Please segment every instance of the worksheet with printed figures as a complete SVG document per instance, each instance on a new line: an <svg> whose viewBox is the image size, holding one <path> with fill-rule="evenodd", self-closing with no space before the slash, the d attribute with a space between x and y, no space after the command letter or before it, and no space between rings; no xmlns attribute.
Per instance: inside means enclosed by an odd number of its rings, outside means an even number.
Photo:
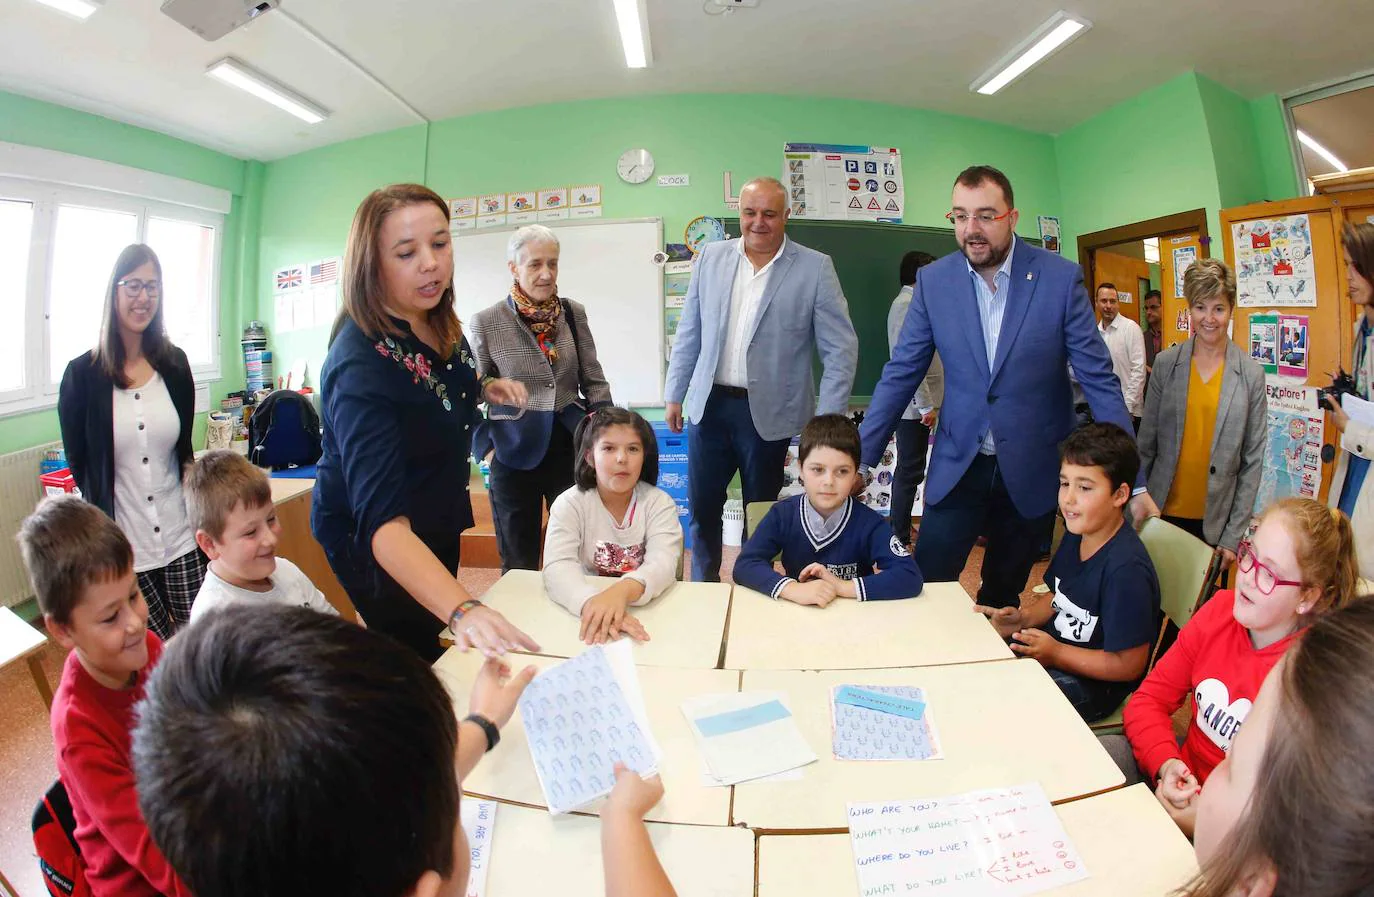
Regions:
<svg viewBox="0 0 1374 897"><path fill-rule="evenodd" d="M605 646L596 646L541 672L527 687L518 704L538 776L550 813L559 814L572 811L608 794L614 785L614 766L617 761L645 776L655 773L662 753L651 735L628 639Z"/></svg>

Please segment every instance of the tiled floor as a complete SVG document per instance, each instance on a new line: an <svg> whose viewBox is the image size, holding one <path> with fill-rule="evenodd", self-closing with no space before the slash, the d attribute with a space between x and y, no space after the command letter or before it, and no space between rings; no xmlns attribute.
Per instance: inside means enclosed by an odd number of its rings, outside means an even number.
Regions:
<svg viewBox="0 0 1374 897"><path fill-rule="evenodd" d="M23 663L18 663L0 671L0 870L18 890L20 897L44 897L46 892L33 854L30 821L35 802L56 776L47 712ZM472 594L481 596L499 577L499 571L488 569L462 569L458 578ZM976 591L982 550L976 548L960 581L970 593ZM50 683L56 686L60 672L63 653L51 644L43 657ZM728 581L739 549L725 548L721 577ZM1045 569L1042 562L1032 573L1031 584L1038 583Z"/></svg>

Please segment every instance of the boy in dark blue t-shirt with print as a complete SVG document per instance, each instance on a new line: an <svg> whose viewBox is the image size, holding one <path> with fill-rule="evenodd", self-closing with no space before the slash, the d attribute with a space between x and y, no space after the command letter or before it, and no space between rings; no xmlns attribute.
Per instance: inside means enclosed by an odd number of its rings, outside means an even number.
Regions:
<svg viewBox="0 0 1374 897"><path fill-rule="evenodd" d="M995 609L978 605L1000 634L1011 639L1014 653L1039 660L1088 723L1110 715L1142 679L1158 628L1160 597L1157 576L1142 541L1122 516L1140 465L1134 440L1116 424L1096 423L1075 430L1062 445L1059 503L1067 531L1044 577L1050 595L1038 596L1024 606Z"/></svg>

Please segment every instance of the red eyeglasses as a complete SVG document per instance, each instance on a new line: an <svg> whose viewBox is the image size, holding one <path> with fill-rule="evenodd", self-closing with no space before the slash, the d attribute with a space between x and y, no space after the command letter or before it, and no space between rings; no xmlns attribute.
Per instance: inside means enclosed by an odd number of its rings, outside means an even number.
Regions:
<svg viewBox="0 0 1374 897"><path fill-rule="evenodd" d="M1282 579L1269 567L1258 561L1254 553L1252 542L1243 539L1238 545L1237 560L1240 572L1245 573L1256 571L1255 578L1257 586L1264 595L1271 595L1277 586L1290 586L1301 587L1306 586L1305 582Z"/></svg>
<svg viewBox="0 0 1374 897"><path fill-rule="evenodd" d="M1010 216L1013 210L1009 210L999 215L995 215L988 212L982 212L975 214L971 214L961 211L951 211L944 216L949 221L957 226L966 226L970 220L976 220L981 224L986 226L998 221L1004 220Z"/></svg>

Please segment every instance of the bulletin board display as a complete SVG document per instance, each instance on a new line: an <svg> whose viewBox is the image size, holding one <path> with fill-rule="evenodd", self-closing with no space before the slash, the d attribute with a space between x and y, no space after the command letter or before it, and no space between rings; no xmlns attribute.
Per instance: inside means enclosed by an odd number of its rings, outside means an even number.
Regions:
<svg viewBox="0 0 1374 897"><path fill-rule="evenodd" d="M1360 191L1331 196L1319 196L1254 204L1220 211L1221 233L1225 261L1234 267L1255 255L1253 234L1258 221L1262 232L1278 220L1290 224L1300 216L1305 223L1311 253L1303 272L1315 281L1315 305L1291 304L1285 297L1294 291L1279 291L1276 301L1236 308L1232 339L1249 355L1258 346L1270 385L1327 387L1338 367L1350 370L1355 310L1349 301L1339 230L1346 221L1361 222L1374 213L1374 191ZM1322 463L1319 500L1327 500L1335 462ZM1327 419L1323 441L1339 445L1339 436ZM1269 336L1269 321L1274 323L1271 354L1264 341ZM1304 334L1298 328L1299 322L1307 326ZM1237 235L1246 245L1236 246ZM1313 292L1311 286L1298 292Z"/></svg>

